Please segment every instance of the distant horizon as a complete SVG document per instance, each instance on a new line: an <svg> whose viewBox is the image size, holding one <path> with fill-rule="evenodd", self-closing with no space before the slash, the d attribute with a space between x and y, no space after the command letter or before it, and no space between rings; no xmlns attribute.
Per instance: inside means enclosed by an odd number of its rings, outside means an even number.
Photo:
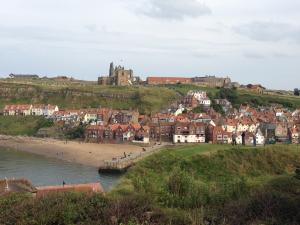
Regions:
<svg viewBox="0 0 300 225"><path fill-rule="evenodd" d="M110 1L98 0L83 1L79 0L26 0L4 1L0 10L0 74L19 73L28 73L45 74L52 77L62 73L83 80L96 80L98 76L106 75L111 61L133 69L135 74L144 78L153 74L157 76L198 76L202 74L221 76L229 76L232 80L243 84L258 83L271 89L292 90L300 86L300 26L298 22L300 18L300 3L293 0L280 1L264 0L266 1L254 0L250 2L239 0L222 1L216 0L114 0Z"/></svg>

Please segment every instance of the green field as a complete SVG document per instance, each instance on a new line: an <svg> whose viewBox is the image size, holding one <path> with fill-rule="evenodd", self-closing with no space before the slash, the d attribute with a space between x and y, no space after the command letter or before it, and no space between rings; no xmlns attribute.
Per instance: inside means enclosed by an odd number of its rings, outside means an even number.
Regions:
<svg viewBox="0 0 300 225"><path fill-rule="evenodd" d="M9 135L27 135L31 136L36 134L39 129L52 126L52 122L49 121L42 117L30 116L23 117L21 116L0 116L0 134Z"/></svg>
<svg viewBox="0 0 300 225"><path fill-rule="evenodd" d="M0 199L0 224L6 225L45 224L63 224L134 225L204 225L208 224L223 225L300 225L300 173L295 173L296 167L300 165L300 151L297 146L281 145L255 148L249 147L244 148L225 145L188 145L190 146L169 147L141 161L131 168L114 190L104 196L97 194L78 194L72 193L47 196L43 198L35 199L25 195L12 195Z"/></svg>

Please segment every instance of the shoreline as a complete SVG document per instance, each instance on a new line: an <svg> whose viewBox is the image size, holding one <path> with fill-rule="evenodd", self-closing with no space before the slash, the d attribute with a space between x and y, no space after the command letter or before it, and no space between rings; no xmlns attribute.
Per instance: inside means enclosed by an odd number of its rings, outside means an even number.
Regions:
<svg viewBox="0 0 300 225"><path fill-rule="evenodd" d="M123 156L125 152L127 155L133 153L139 153L143 151L143 147L140 146L127 144L104 144L88 143L72 141L67 141L67 143L64 141L48 138L42 138L19 136L14 136L0 135L0 147L4 148L11 149L18 151L41 155L47 157L80 164L94 167L98 168L104 165L104 161ZM150 146L148 147L144 147L147 150L160 149L163 146Z"/></svg>

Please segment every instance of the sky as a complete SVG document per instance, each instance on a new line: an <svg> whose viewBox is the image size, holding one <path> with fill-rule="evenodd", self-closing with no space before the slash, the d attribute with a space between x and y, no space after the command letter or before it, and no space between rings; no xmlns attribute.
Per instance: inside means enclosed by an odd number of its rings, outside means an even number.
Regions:
<svg viewBox="0 0 300 225"><path fill-rule="evenodd" d="M259 83L271 89L293 89L300 86L300 0L204 0L50 0L0 0L0 76L4 77L11 73L34 74L50 76L64 75L87 80L97 80L98 75L108 75L109 65L112 61L134 70L135 75L140 76L144 79L148 76L178 76L189 77L211 75L224 77L229 76L232 80L245 84L251 83L255 84Z"/></svg>

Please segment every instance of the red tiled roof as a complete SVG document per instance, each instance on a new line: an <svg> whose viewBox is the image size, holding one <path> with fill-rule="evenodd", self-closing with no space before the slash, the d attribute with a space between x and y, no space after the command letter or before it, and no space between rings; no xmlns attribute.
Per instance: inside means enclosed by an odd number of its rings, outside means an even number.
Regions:
<svg viewBox="0 0 300 225"><path fill-rule="evenodd" d="M35 109L44 109L45 107L45 105L43 104L36 104L32 105L32 108Z"/></svg>
<svg viewBox="0 0 300 225"><path fill-rule="evenodd" d="M120 126L120 124L111 124L108 126L112 131L113 129L113 131L118 129Z"/></svg>
<svg viewBox="0 0 300 225"><path fill-rule="evenodd" d="M46 107L50 110L56 110L54 109L58 106L56 105L52 105L48 104Z"/></svg>
<svg viewBox="0 0 300 225"><path fill-rule="evenodd" d="M90 130L101 130L105 127L102 125L90 125L85 129Z"/></svg>
<svg viewBox="0 0 300 225"><path fill-rule="evenodd" d="M32 107L31 106L30 104L18 104L14 105L6 105L4 108L4 110L28 110Z"/></svg>
<svg viewBox="0 0 300 225"><path fill-rule="evenodd" d="M131 124L132 127L136 130L140 129L141 127L141 125L139 124Z"/></svg>
<svg viewBox="0 0 300 225"><path fill-rule="evenodd" d="M192 80L192 78L178 77L148 77L147 80L147 82L187 82L185 81L191 82Z"/></svg>
<svg viewBox="0 0 300 225"><path fill-rule="evenodd" d="M142 127L145 131L149 131L150 129L150 127L148 126L144 126Z"/></svg>
<svg viewBox="0 0 300 225"><path fill-rule="evenodd" d="M104 190L100 183L92 183L90 184L79 184L73 185L55 186L37 187L37 194L36 192L37 197L41 197L46 195L48 194L60 192L90 192L103 193L104 191Z"/></svg>

